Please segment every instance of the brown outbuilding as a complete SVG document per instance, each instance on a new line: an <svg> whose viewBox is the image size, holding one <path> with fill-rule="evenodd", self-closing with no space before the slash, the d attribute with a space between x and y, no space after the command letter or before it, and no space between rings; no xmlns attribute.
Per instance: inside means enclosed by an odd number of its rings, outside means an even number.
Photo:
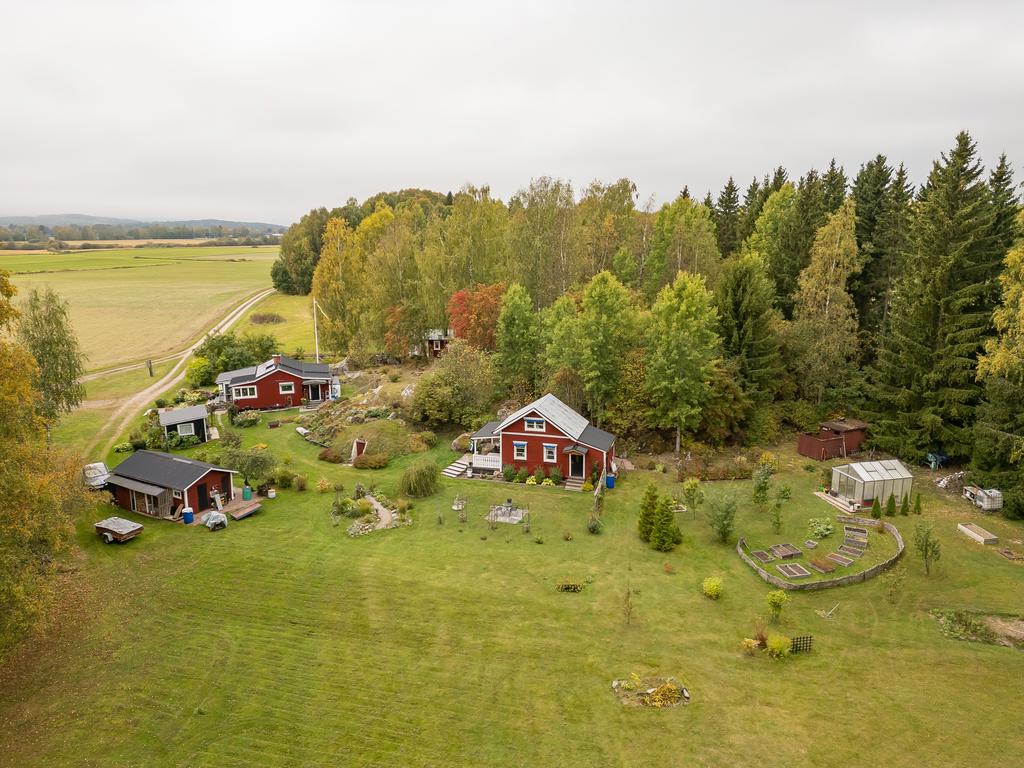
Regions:
<svg viewBox="0 0 1024 768"><path fill-rule="evenodd" d="M867 423L854 419L839 418L820 423L818 432L801 432L798 441L798 451L801 455L818 460L825 460L840 457L845 457L859 452L866 437Z"/></svg>

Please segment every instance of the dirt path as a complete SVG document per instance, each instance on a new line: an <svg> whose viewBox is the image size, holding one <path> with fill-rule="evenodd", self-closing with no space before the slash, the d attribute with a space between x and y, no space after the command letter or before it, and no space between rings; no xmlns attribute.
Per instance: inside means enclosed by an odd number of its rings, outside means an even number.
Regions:
<svg viewBox="0 0 1024 768"><path fill-rule="evenodd" d="M184 367L190 355L202 343L205 335L185 350L165 359L177 358L177 362L163 378L124 401L97 432L93 439L82 453L88 459L106 433L110 436L100 452L101 459L110 451L117 439L129 426L138 413L165 391L182 380L185 374ZM248 299L215 324L207 333L225 331L238 321L247 310L274 292L272 287Z"/></svg>
<svg viewBox="0 0 1024 768"><path fill-rule="evenodd" d="M147 362L141 361L122 365L83 375L79 381L86 382L117 373L144 368ZM225 320L234 316L239 310L243 312L272 293L276 289L266 289L246 299L241 305L236 307L222 320L210 330L224 330L228 326L220 327ZM154 364L178 358L191 353L202 341L210 331L205 331L196 342L187 349L151 359ZM239 319L234 317L232 323Z"/></svg>
<svg viewBox="0 0 1024 768"><path fill-rule="evenodd" d="M368 494L366 497L370 499L371 503L378 514L379 520L375 530L380 530L390 528L393 522L393 513L383 505L373 496Z"/></svg>

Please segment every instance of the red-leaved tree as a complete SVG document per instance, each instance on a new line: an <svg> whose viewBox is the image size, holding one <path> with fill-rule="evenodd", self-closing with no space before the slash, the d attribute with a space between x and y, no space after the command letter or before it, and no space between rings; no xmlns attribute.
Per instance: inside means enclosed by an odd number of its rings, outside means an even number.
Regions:
<svg viewBox="0 0 1024 768"><path fill-rule="evenodd" d="M454 293L449 300L446 309L454 335L465 340L473 346L482 350L493 350L495 346L495 330L501 307L502 297L506 289L505 283L501 282L489 285L478 284L474 289L462 289Z"/></svg>

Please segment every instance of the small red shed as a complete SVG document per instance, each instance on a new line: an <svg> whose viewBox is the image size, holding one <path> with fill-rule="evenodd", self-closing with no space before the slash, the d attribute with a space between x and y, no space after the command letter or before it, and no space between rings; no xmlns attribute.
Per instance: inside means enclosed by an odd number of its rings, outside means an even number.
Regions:
<svg viewBox="0 0 1024 768"><path fill-rule="evenodd" d="M801 433L798 440L798 453L811 459L824 460L847 456L859 452L866 437L867 423L854 419L839 418L819 423L819 431Z"/></svg>

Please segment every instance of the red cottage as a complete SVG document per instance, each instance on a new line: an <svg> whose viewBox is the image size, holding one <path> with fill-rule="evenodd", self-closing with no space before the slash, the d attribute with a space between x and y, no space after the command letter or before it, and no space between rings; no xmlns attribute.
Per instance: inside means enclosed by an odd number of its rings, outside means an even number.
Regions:
<svg viewBox="0 0 1024 768"><path fill-rule="evenodd" d="M490 422L471 436L472 454L470 465L473 471L495 472L510 464L533 473L539 467L548 475L556 466L570 484L579 484L593 473L615 475L615 436L593 426L581 415L550 393L501 420Z"/></svg>
<svg viewBox="0 0 1024 768"><path fill-rule="evenodd" d="M331 375L329 365L322 363L306 363L276 353L270 360L257 366L225 372L218 376L216 382L220 389L220 401L233 402L241 409L263 409L286 408L300 405L304 399L313 406L335 398L339 390L338 381Z"/></svg>
<svg viewBox="0 0 1024 768"><path fill-rule="evenodd" d="M157 517L178 519L184 507L190 507L198 513L215 507L218 499L224 506L236 496L231 478L236 472L204 462L156 451L140 450L129 456L113 470L107 481L115 502L121 508Z"/></svg>

